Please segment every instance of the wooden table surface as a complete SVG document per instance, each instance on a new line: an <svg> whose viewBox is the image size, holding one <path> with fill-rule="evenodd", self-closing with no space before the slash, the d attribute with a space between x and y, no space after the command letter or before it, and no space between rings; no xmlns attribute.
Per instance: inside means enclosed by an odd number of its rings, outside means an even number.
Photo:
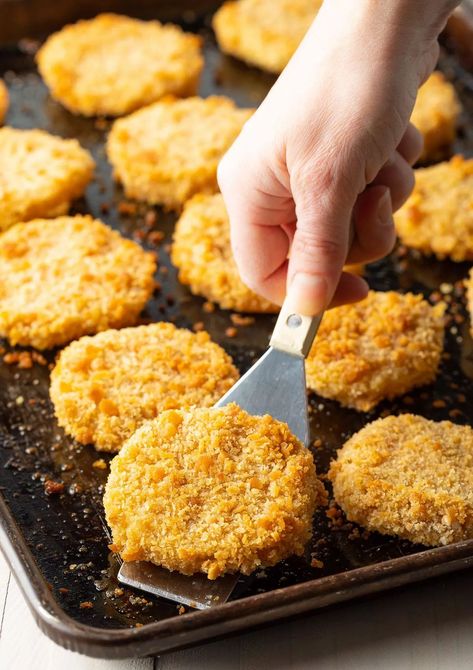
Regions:
<svg viewBox="0 0 473 670"><path fill-rule="evenodd" d="M5 562L0 553L0 669L5 670L277 670L468 670L473 669L473 571L450 575L434 582L416 585L371 599L310 615L304 619L282 624L230 639L153 659L114 661L91 659L65 650L55 645L39 631Z"/></svg>

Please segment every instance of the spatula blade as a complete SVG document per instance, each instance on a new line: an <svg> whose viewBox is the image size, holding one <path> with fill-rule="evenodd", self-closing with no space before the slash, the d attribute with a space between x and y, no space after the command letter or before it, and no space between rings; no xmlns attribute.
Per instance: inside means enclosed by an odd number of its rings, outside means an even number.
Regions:
<svg viewBox="0 0 473 670"><path fill-rule="evenodd" d="M215 407L221 407L233 402L252 415L261 415L268 414L277 419L287 423L292 433L298 437L305 446L309 446L309 426L304 358L270 347L266 352L217 403Z"/></svg>
<svg viewBox="0 0 473 670"><path fill-rule="evenodd" d="M289 305L285 303L282 308L268 350L238 382L221 399L215 407L221 407L233 402L252 415L260 416L266 414L287 423L290 429L305 445L309 447L309 429L305 369L305 358L308 354L321 319L321 315L311 318L292 313ZM119 582L200 609L212 607L225 603L230 596L238 578L234 575L227 575L214 581L201 574L188 577L145 562L123 563L118 575Z"/></svg>
<svg viewBox="0 0 473 670"><path fill-rule="evenodd" d="M226 575L215 580L209 580L206 575L199 573L193 576L186 576L176 572L172 572L148 562L136 562L124 562L117 576L120 583L184 604L197 609L208 609L222 604L227 601L233 590L238 578L234 575Z"/></svg>

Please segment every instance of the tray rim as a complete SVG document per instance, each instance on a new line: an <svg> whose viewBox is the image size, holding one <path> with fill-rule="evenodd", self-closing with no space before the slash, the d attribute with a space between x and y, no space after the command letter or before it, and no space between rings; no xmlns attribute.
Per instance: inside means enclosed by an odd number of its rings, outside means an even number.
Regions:
<svg viewBox="0 0 473 670"><path fill-rule="evenodd" d="M138 628L106 629L79 623L64 612L48 587L2 495L0 495L0 548L40 629L56 643L70 650L98 658L119 659L157 655L220 637L340 603L455 571L473 567L473 539L430 549L359 568L236 600L208 610L195 611L148 624Z"/></svg>
<svg viewBox="0 0 473 670"><path fill-rule="evenodd" d="M347 601L421 581L455 571L473 567L473 539L431 549L358 568L236 600L208 610L195 611L135 628L107 629L79 623L64 612L49 588L0 490L0 547L40 630L56 643L67 649L98 658L119 659L157 655L225 636ZM473 35L473 0L467 0L455 11L450 38L463 43ZM469 56L473 55L473 44L469 43ZM463 28L460 34L455 30L459 25Z"/></svg>

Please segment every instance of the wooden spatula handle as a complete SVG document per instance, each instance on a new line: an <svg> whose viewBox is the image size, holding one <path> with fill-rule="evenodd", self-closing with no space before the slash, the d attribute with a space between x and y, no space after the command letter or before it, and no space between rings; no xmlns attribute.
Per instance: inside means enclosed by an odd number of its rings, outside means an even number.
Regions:
<svg viewBox="0 0 473 670"><path fill-rule="evenodd" d="M288 353L306 358L309 352L321 321L323 313L312 317L304 316L294 312L290 307L287 298L283 304L270 340L270 346L274 348Z"/></svg>

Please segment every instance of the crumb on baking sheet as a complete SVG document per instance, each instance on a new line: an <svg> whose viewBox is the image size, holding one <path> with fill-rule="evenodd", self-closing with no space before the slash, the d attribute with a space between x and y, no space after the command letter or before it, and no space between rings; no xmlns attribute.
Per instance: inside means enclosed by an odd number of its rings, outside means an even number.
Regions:
<svg viewBox="0 0 473 670"><path fill-rule="evenodd" d="M44 490L47 496L57 495L61 494L64 490L65 486L63 482L58 482L47 478L44 482Z"/></svg>

